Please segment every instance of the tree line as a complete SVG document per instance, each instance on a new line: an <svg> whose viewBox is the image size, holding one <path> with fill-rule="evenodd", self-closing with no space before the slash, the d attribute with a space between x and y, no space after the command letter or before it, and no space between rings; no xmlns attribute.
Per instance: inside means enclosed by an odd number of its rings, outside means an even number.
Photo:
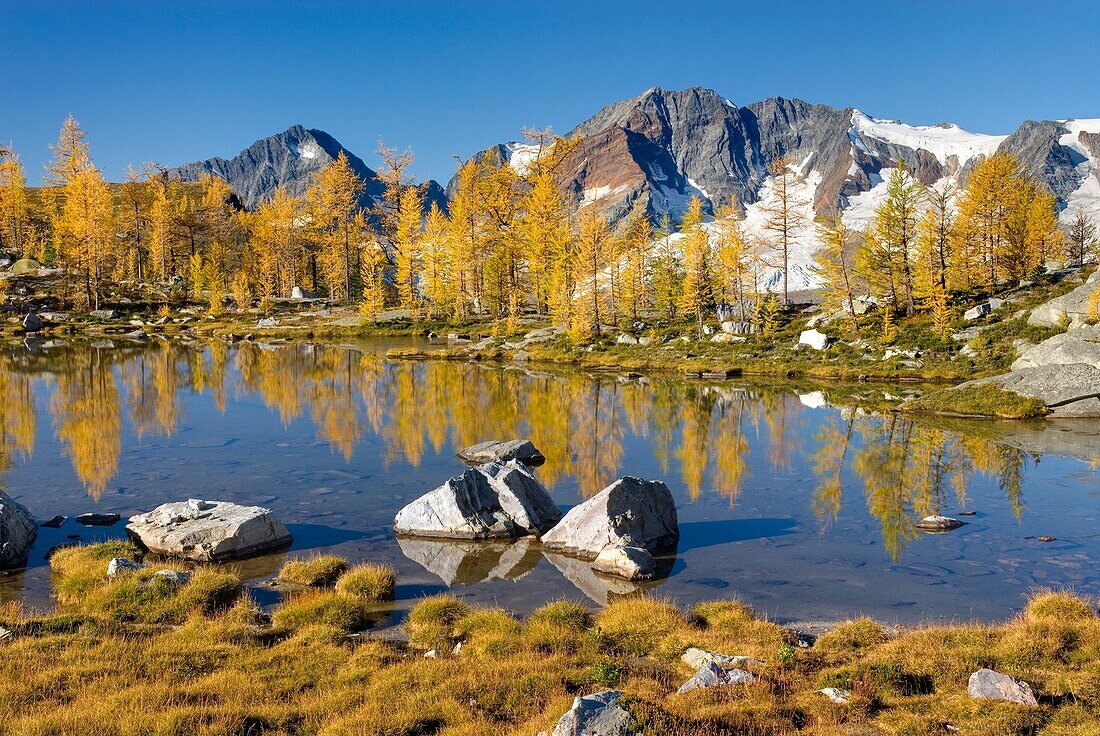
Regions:
<svg viewBox="0 0 1100 736"><path fill-rule="evenodd" d="M886 306L884 332L895 315L929 311L946 330L952 295L1033 277L1053 258L1080 264L1096 256L1096 225L1078 211L1067 229L1059 228L1055 195L1025 175L1013 157L1000 153L980 162L962 189L946 182L923 187L901 161L890 175L885 194L866 230L851 231L839 216L810 223L808 203L800 200L798 169L782 156L769 167L770 178L759 205L764 218L759 234L746 232L743 209L736 201L709 214L699 197L693 197L675 228L667 216L655 224L640 202L614 226L601 214L598 203L579 197L564 172L580 142L537 130L525 131L531 155L512 163L495 151L463 162L446 212L433 202L425 211L425 189L408 180L413 155L380 145L382 195L370 207L362 204L364 185L343 153L314 176L303 197L279 188L253 211L244 209L224 180L205 174L197 184L173 181L155 164L130 171L124 183L110 186L93 163L84 131L71 116L64 123L41 189L29 189L17 155L0 149L0 247L80 275L72 302L96 307L111 283L185 280L194 298L206 300L213 314L229 308L269 310L275 298L291 296L296 287L342 303L354 303L371 318L388 309L407 310L414 319L463 320L486 317L511 323L528 310L547 315L580 342L600 334L601 325L635 322L644 315L705 321L718 303L730 304L734 315L770 331L788 297L789 259L796 242L812 234L820 244L816 266L827 302L849 314L853 330L858 329L857 299L869 295ZM768 271L781 273L782 292L774 295L763 281Z"/></svg>

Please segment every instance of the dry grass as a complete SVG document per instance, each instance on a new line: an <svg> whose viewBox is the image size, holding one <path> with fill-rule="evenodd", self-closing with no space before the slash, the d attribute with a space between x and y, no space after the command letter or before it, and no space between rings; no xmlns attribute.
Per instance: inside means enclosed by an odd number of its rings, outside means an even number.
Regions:
<svg viewBox="0 0 1100 736"><path fill-rule="evenodd" d="M133 551L114 545L63 550L53 558L59 610L39 617L10 604L0 608L0 624L16 635L0 645L0 734L103 736L118 734L272 734L304 736L441 736L532 735L551 728L576 694L611 686L625 690L630 709L648 736L751 734L755 736L889 734L943 736L949 724L975 736L1048 735L1100 736L1100 622L1089 602L1067 593L1037 593L1019 617L1003 624L916 628L894 636L866 618L844 624L808 649L790 648L791 634L735 601L701 603L685 614L668 600L626 597L595 615L575 602L555 601L521 621L503 609L474 609L450 595L425 598L409 615L410 647L346 636L365 625L369 602L359 583L293 593L268 617L220 571L200 569L186 586L162 591L142 572L106 579L106 559ZM755 684L674 694L691 673L678 657L688 645L754 657ZM968 674L985 665L1028 681L1041 698L1037 708L971 700L965 692ZM849 688L855 695L849 705L835 705L814 691L828 685ZM435 660L422 657L428 647L440 652Z"/></svg>
<svg viewBox="0 0 1100 736"><path fill-rule="evenodd" d="M278 578L279 582L308 587L332 587L343 574L349 570L349 564L345 559L332 555L319 555L302 559L293 559L286 562L280 570Z"/></svg>
<svg viewBox="0 0 1100 736"><path fill-rule="evenodd" d="M378 602L393 599L396 577L394 569L390 565L366 563L354 566L347 570L337 581L335 586L338 593L371 602Z"/></svg>

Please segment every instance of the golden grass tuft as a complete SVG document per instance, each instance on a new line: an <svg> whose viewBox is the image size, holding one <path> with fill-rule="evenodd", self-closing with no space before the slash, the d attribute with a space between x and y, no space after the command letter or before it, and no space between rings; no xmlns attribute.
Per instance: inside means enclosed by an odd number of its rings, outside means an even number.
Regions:
<svg viewBox="0 0 1100 736"><path fill-rule="evenodd" d="M446 595L438 595L423 599L410 611L407 624L410 642L413 646L427 650L448 651L456 643L457 637L456 626L459 620L470 614L470 607L465 603L452 596Z"/></svg>
<svg viewBox="0 0 1100 736"><path fill-rule="evenodd" d="M319 555L306 558L288 560L280 570L278 578L279 582L308 587L332 587L342 575L348 571L349 565L346 559L332 555Z"/></svg>
<svg viewBox="0 0 1100 736"><path fill-rule="evenodd" d="M1032 596L1029 601L1024 611L1024 619L1031 621L1042 621L1046 620L1063 621L1073 621L1090 620L1096 618L1096 610L1088 601L1065 592L1043 591Z"/></svg>
<svg viewBox="0 0 1100 736"><path fill-rule="evenodd" d="M349 633L362 629L368 624L367 610L362 601L330 591L319 590L294 594L277 609L272 616L272 626L277 631L287 633L297 632L309 626L324 625Z"/></svg>
<svg viewBox="0 0 1100 736"><path fill-rule="evenodd" d="M395 590L396 576L395 571L391 565L366 563L357 565L350 568L340 576L335 585L336 591L341 594L369 602L379 602L393 599Z"/></svg>

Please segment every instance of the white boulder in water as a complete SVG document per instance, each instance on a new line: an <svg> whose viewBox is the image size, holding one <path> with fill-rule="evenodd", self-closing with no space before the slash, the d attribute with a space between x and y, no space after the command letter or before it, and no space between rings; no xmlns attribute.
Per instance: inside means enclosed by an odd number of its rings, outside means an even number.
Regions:
<svg viewBox="0 0 1100 736"><path fill-rule="evenodd" d="M206 562L245 558L288 546L294 540L282 522L266 508L251 506L242 506L228 502L191 499L187 501L164 504L150 512L132 517L126 528L129 535L150 551L159 554Z"/></svg>
<svg viewBox="0 0 1100 736"><path fill-rule="evenodd" d="M528 469L518 461L513 460L503 464L490 463L469 469L399 510L394 522L394 531L400 535L460 539L492 539L515 538L531 534L539 534L550 528L561 519L561 515L547 491Z"/></svg>
<svg viewBox="0 0 1100 736"><path fill-rule="evenodd" d="M598 557L605 549L614 548L637 547L652 552L673 547L679 540L678 519L674 500L668 487L662 481L647 481L633 477L624 477L616 481L587 501L571 509L557 525L543 536L542 541L545 547L592 560Z"/></svg>

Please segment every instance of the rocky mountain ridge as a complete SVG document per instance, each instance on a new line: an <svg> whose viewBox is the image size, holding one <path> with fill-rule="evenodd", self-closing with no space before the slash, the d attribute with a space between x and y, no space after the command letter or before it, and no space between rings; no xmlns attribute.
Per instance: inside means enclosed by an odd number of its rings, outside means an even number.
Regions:
<svg viewBox="0 0 1100 736"><path fill-rule="evenodd" d="M568 172L565 184L579 206L597 206L612 222L622 217L640 200L656 222L666 213L676 222L693 194L702 198L709 211L731 204L744 210L748 235L760 235L771 190L770 163L785 155L798 171L795 193L806 222L840 212L850 227L865 227L884 196L888 176L901 160L928 187L950 181L962 184L978 161L1000 150L1015 155L1027 172L1047 184L1058 198L1064 220L1078 207L1100 221L1100 120L1028 121L1008 136L973 133L949 123L921 127L875 118L855 108L836 108L795 99L770 98L740 107L712 90L700 88L672 91L654 87L631 99L606 106L567 134L582 138L578 151L563 169ZM810 266L818 242L812 225L800 234L792 253L792 289L812 286L816 280ZM488 149L521 166L529 152L523 144L505 143Z"/></svg>
<svg viewBox="0 0 1100 736"><path fill-rule="evenodd" d="M360 203L369 208L379 201L383 187L376 174L365 162L324 131L294 125L281 133L260 139L231 159L216 157L175 167L166 171L169 178L190 182L198 181L203 174L212 174L226 180L245 206L250 209L273 196L276 187L283 186L292 196L303 196L310 184L312 176L337 158L341 152L345 153L354 171L364 181L364 190ZM426 182L426 206L434 201L445 207L446 198L441 186L432 179Z"/></svg>

